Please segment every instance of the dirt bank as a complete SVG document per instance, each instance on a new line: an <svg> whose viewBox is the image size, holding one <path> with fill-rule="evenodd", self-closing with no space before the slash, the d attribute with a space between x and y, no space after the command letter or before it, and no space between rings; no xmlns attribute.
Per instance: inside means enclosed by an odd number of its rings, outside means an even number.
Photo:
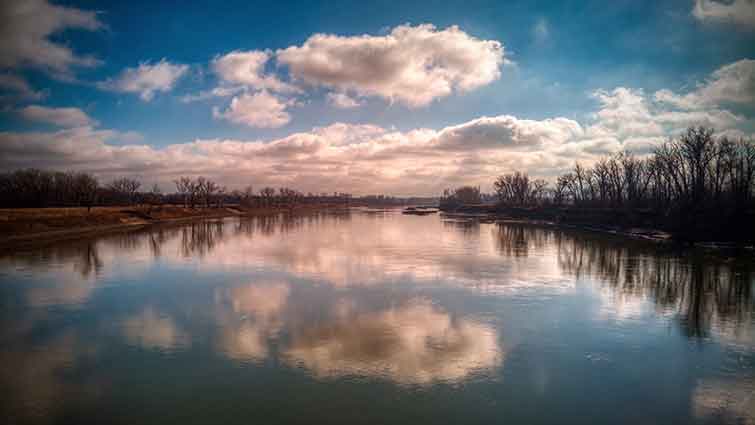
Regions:
<svg viewBox="0 0 755 425"><path fill-rule="evenodd" d="M273 214L284 212L303 212L324 209L342 208L342 205L302 205L280 208L267 207L249 208L237 206L229 206L221 208L186 208L176 205L168 205L153 207L140 206L136 207L95 207L90 210L78 207L60 208L0 209L0 251L5 251L63 240L131 230L137 227L160 223L176 222L234 216L255 216Z"/></svg>

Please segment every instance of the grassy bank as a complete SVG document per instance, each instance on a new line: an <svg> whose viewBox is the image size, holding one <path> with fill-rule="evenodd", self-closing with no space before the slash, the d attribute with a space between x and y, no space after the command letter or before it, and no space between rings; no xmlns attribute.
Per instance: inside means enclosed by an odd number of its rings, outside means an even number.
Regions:
<svg viewBox="0 0 755 425"><path fill-rule="evenodd" d="M121 231L152 224L234 216L251 216L273 214L284 212L299 212L343 207L341 205L319 204L304 204L284 207L258 207L250 208L233 205L220 208L185 208L180 205L111 207L95 207L90 210L82 207L60 208L34 208L0 209L0 249L7 249L81 237Z"/></svg>

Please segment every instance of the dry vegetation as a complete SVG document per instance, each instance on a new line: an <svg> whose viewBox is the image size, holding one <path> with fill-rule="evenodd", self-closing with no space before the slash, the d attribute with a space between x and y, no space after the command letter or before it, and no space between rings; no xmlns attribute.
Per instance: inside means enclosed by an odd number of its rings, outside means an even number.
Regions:
<svg viewBox="0 0 755 425"><path fill-rule="evenodd" d="M157 223L235 216L245 216L275 214L285 211L289 212L319 208L336 208L338 204L319 204L317 205L300 205L283 207L248 207L231 205L223 208L186 208L180 205L142 206L124 206L94 207L90 209L85 207L0 209L0 248L7 249L25 245L93 235Z"/></svg>

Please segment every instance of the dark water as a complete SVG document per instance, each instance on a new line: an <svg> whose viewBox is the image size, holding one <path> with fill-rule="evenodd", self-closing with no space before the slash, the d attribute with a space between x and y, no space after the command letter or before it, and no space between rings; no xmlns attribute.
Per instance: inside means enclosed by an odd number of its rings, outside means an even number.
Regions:
<svg viewBox="0 0 755 425"><path fill-rule="evenodd" d="M593 423L618 424L755 423L755 262L677 250L593 234L525 226L444 221L436 216L352 213L228 220L163 227L59 245L0 258L0 423L140 424L409 423Z"/></svg>

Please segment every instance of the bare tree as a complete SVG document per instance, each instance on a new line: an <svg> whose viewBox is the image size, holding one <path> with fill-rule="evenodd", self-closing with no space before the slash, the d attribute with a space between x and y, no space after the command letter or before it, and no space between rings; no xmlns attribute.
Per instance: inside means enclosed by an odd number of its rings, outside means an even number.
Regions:
<svg viewBox="0 0 755 425"><path fill-rule="evenodd" d="M240 202L243 206L251 206L253 199L254 195L253 188L251 185L247 185L239 194Z"/></svg>
<svg viewBox="0 0 755 425"><path fill-rule="evenodd" d="M480 189L479 187L469 186L463 186L453 190L449 189L446 189L441 197L440 202L441 208L454 208L466 204L479 204L482 199Z"/></svg>
<svg viewBox="0 0 755 425"><path fill-rule="evenodd" d="M197 198L199 189L198 187L198 183L189 177L180 177L179 179L174 181L178 193L182 196L184 203L185 208L191 207L193 210Z"/></svg>
<svg viewBox="0 0 755 425"><path fill-rule="evenodd" d="M97 200L99 185L97 179L92 175L84 173L79 173L74 176L74 190L80 206L87 206L88 213Z"/></svg>
<svg viewBox="0 0 755 425"><path fill-rule="evenodd" d="M114 180L108 184L107 188L117 194L129 204L135 204L138 191L142 184L138 180L124 177Z"/></svg>
<svg viewBox="0 0 755 425"><path fill-rule="evenodd" d="M261 190L260 191L260 195L262 198L266 206L270 206L272 202L275 195L275 189L271 187L266 187Z"/></svg>
<svg viewBox="0 0 755 425"><path fill-rule="evenodd" d="M226 186L222 186L217 189L217 195L216 193L217 203L217 207L219 208L223 208L225 202L225 198L227 194L227 188Z"/></svg>
<svg viewBox="0 0 755 425"><path fill-rule="evenodd" d="M205 207L209 208L211 200L213 196L219 189L218 184L210 180L200 176L196 179L195 183L197 196L204 201Z"/></svg>
<svg viewBox="0 0 755 425"><path fill-rule="evenodd" d="M155 183L149 193L145 197L145 201L148 205L148 209L147 214L151 214L152 210L154 206L161 206L162 202L162 192L158 185Z"/></svg>
<svg viewBox="0 0 755 425"><path fill-rule="evenodd" d="M494 182L494 186L499 202L506 205L525 206L530 206L535 205L541 202L546 194L547 182L543 180L531 180L526 173L521 173L517 171L511 174L502 175Z"/></svg>
<svg viewBox="0 0 755 425"><path fill-rule="evenodd" d="M649 217L643 212L637 216L638 208L653 214L655 224L684 237L735 240L746 238L755 239L755 202L755 145L752 140L733 141L725 137L715 138L713 129L698 127L689 129L681 135L662 144L647 158L641 159L625 152L597 161L591 169L576 163L573 171L557 178L554 199L558 203L571 203L575 206L599 206L621 209L631 214L618 215L625 217ZM497 185L506 196L512 197L509 180L500 180Z"/></svg>

